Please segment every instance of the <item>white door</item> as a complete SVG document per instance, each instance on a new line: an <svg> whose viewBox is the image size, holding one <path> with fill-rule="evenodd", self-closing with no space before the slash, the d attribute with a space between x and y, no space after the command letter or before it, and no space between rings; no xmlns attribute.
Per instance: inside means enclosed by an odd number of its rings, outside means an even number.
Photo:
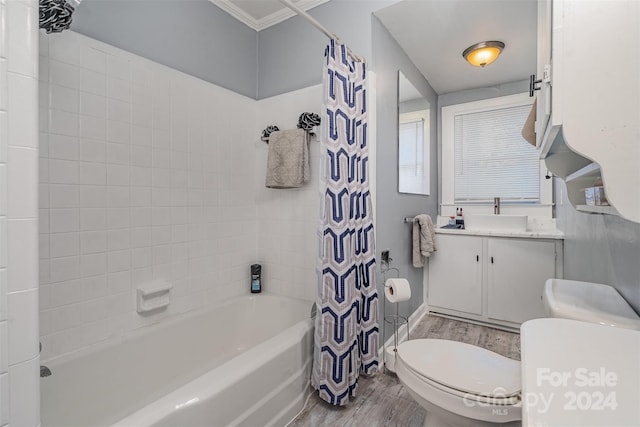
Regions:
<svg viewBox="0 0 640 427"><path fill-rule="evenodd" d="M429 307L440 307L478 315L482 315L482 238L471 236L455 236L443 234L437 234L437 251L432 254L429 261L428 302Z"/></svg>
<svg viewBox="0 0 640 427"><path fill-rule="evenodd" d="M544 284L547 279L555 277L555 242L549 241L515 239L488 238L488 318L519 323L535 318L546 317L545 311L542 303L542 295Z"/></svg>

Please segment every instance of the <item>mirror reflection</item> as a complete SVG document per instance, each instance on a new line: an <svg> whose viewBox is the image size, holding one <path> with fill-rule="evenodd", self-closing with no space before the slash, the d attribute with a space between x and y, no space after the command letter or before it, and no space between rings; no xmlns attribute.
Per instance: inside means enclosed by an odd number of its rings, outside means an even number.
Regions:
<svg viewBox="0 0 640 427"><path fill-rule="evenodd" d="M399 126L398 133L398 163L399 183L398 192L403 193L429 195L429 182L430 106L427 100L422 96L411 82L399 70L398 75L398 122Z"/></svg>

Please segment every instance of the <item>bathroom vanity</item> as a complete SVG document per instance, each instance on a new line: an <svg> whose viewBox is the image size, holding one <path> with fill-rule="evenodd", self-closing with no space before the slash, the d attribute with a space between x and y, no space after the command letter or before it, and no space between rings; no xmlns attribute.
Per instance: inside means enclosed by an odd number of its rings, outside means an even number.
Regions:
<svg viewBox="0 0 640 427"><path fill-rule="evenodd" d="M431 255L425 274L427 303L430 312L511 330L519 328L521 323L531 319L546 317L542 296L545 280L555 277L563 277L563 235L556 231L537 232L489 231L478 231L447 229L436 229L437 251Z"/></svg>

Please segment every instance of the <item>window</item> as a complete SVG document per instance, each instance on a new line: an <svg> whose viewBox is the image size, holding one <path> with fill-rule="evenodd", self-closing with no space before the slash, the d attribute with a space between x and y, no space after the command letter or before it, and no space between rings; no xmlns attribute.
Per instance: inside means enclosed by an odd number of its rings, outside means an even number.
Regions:
<svg viewBox="0 0 640 427"><path fill-rule="evenodd" d="M443 205L483 204L492 203L494 197L501 197L501 203L539 205L550 204L550 183L541 178L546 170L542 165L537 149L522 138L521 131L531 108L532 99L526 93L445 107L442 110L443 129L442 138L442 158L443 178L442 201Z"/></svg>

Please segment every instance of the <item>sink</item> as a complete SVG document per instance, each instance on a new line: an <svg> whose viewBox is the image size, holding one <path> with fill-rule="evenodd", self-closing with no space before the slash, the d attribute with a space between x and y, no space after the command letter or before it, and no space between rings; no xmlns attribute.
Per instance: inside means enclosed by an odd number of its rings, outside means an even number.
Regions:
<svg viewBox="0 0 640 427"><path fill-rule="evenodd" d="M527 215L494 215L472 214L465 216L465 229L472 231L477 230L508 231L519 232L523 232L527 230Z"/></svg>
<svg viewBox="0 0 640 427"><path fill-rule="evenodd" d="M608 285L588 282L559 279L548 279L545 284L543 294L543 303L548 314L551 317L579 320L603 325L640 330L640 318L631 307L614 288Z"/></svg>

